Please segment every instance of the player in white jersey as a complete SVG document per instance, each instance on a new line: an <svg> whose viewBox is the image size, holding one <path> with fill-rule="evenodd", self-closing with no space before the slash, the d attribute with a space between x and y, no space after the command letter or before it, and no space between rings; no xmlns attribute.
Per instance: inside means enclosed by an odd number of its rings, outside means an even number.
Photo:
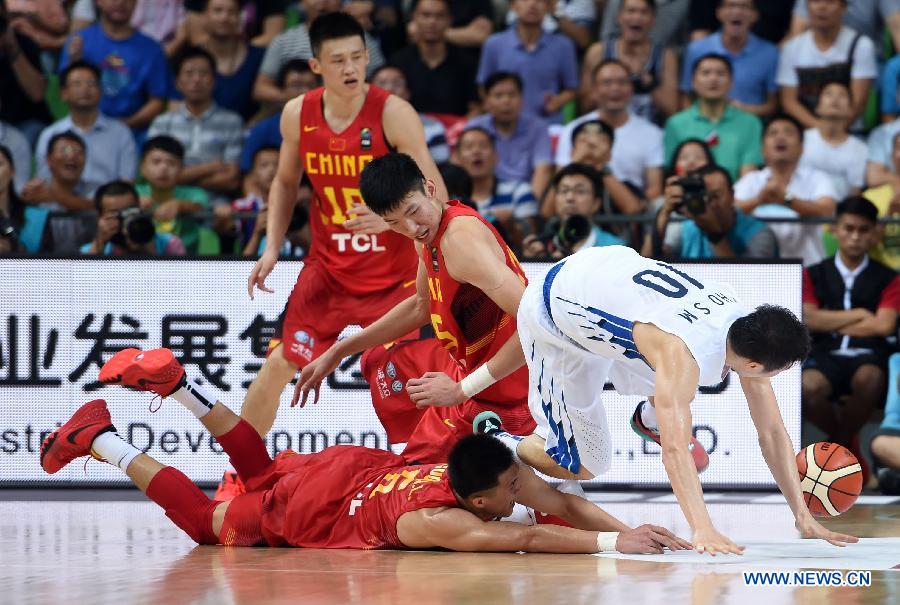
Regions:
<svg viewBox="0 0 900 605"><path fill-rule="evenodd" d="M691 454L692 430L690 406L698 386L719 384L729 370L738 374L758 435L764 458L794 514L800 535L825 539L837 546L857 539L829 531L816 521L803 502L792 443L785 429L769 378L805 359L810 347L806 328L789 310L767 304L748 314L728 284L702 282L670 265L642 257L626 246L587 248L555 264L544 277L533 280L524 292L517 315L519 335L530 374L529 404L539 429L516 447L521 459L549 475L566 478L560 467L582 480L607 471L611 461L610 436L600 394L609 379L620 394L648 396L651 405L640 405L633 420L642 436L650 436L662 446L662 459L674 492L693 531L694 548L701 552L739 554L744 550L714 528L703 501L697 467L704 466ZM550 468L547 454L559 467Z"/></svg>

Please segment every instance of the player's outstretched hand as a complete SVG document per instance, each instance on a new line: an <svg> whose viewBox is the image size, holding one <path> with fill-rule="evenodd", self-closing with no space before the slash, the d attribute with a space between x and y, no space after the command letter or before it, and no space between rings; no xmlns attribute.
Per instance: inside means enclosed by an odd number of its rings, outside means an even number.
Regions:
<svg viewBox="0 0 900 605"><path fill-rule="evenodd" d="M344 223L344 227L356 233L363 234L377 234L389 230L390 228L383 218L376 214L367 205L360 204L353 207L350 211L356 217L348 219Z"/></svg>
<svg viewBox="0 0 900 605"><path fill-rule="evenodd" d="M330 350L326 352L303 368L300 377L297 381L291 403L291 407L295 407L299 401L300 407L304 407L311 389L314 393L313 404L317 403L319 396L321 382L336 369L341 360L330 354Z"/></svg>
<svg viewBox="0 0 900 605"><path fill-rule="evenodd" d="M849 535L834 532L826 528L813 518L811 514L805 514L798 517L795 522L795 526L800 533L802 538L810 538L823 539L835 546L845 546L849 543L855 543L859 541L859 538Z"/></svg>
<svg viewBox="0 0 900 605"><path fill-rule="evenodd" d="M693 549L699 553L707 553L714 556L718 553L727 554L743 554L745 547L736 544L711 526L705 529L700 529L694 532L693 539Z"/></svg>
<svg viewBox="0 0 900 605"><path fill-rule="evenodd" d="M649 524L645 524L634 529L620 532L616 542L616 550L621 553L636 554L662 554L665 548L672 550L685 550L691 548L691 544L673 534L665 528Z"/></svg>
<svg viewBox="0 0 900 605"><path fill-rule="evenodd" d="M275 292L265 285L265 281L273 269L277 261L277 254L271 253L267 250L256 263L248 279L248 295L252 301L254 297L254 287L257 287L261 291L269 293Z"/></svg>
<svg viewBox="0 0 900 605"><path fill-rule="evenodd" d="M466 398L459 383L442 372L427 372L422 377L411 379L407 382L407 391L411 399L419 409L429 406L438 407L449 407L462 403Z"/></svg>

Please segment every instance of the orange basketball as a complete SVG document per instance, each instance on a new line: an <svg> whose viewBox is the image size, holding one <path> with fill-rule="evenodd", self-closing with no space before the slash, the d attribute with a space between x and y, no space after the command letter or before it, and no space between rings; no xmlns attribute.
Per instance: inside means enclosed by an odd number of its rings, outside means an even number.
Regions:
<svg viewBox="0 0 900 605"><path fill-rule="evenodd" d="M858 460L849 450L838 444L826 442L818 442L805 448L798 453L796 458L805 502L814 516L836 516L850 509L860 495L862 488L862 471Z"/></svg>

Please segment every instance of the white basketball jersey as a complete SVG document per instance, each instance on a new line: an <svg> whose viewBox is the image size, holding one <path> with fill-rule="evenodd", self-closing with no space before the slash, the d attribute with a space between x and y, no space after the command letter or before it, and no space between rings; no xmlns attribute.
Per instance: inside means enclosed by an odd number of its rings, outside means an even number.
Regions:
<svg viewBox="0 0 900 605"><path fill-rule="evenodd" d="M546 276L543 291L545 304L549 301L551 320L563 335L583 349L622 363L644 381L654 382L654 373L635 346L632 331L634 322L650 323L684 341L700 368L699 385L715 385L723 379L727 333L733 322L747 313L729 285L716 282L703 282L665 263L645 258L630 248L622 246L609 246L584 249L555 265ZM626 379L610 374L619 392L637 394L640 390L619 383Z"/></svg>

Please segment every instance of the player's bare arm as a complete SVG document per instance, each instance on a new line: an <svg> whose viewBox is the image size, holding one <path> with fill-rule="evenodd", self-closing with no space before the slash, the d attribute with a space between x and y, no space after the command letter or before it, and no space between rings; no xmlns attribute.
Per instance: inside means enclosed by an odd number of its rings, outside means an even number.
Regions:
<svg viewBox="0 0 900 605"><path fill-rule="evenodd" d="M794 449L784 425L769 377L741 377L740 382L747 400L752 420L757 430L761 451L779 487L795 517L795 525L803 538L821 538L836 546L840 546L859 541L855 537L830 531L815 520L804 502L796 464Z"/></svg>
<svg viewBox="0 0 900 605"><path fill-rule="evenodd" d="M607 532L620 532L619 538L627 541L633 529L628 526L588 500L578 496L561 492L551 486L526 465L520 465L519 480L521 486L515 500L530 508L559 517L570 523L577 529ZM693 548L690 543L674 535L667 529L652 525L644 525L640 528L646 528L656 534L655 539L671 550L685 550Z"/></svg>
<svg viewBox="0 0 900 605"><path fill-rule="evenodd" d="M466 552L530 552L553 553L595 553L601 551L601 532L576 529L552 525L540 525L528 526L516 523L493 521L484 521L472 513L460 508L445 508L441 509L423 509L403 514L397 522L397 534L403 544L410 548L445 548L450 550ZM620 532L610 550L638 554L661 554L669 538L645 526L637 529Z"/></svg>
<svg viewBox="0 0 900 605"><path fill-rule="evenodd" d="M674 493L693 532L692 543L698 552L742 554L743 549L714 528L704 501L700 480L689 450L692 433L691 403L694 398L699 381L699 367L687 347L682 340L650 324L636 324L634 328L634 339L636 345L656 372L655 406L662 448L662 459Z"/></svg>
<svg viewBox="0 0 900 605"><path fill-rule="evenodd" d="M265 285L265 281L277 262L280 249L296 202L300 179L303 174L303 165L299 156L300 116L303 99L302 95L290 101L285 107L280 122L280 127L283 140L280 150L277 172L271 187L267 207L267 235L265 251L254 267L248 279L248 295L253 299L255 287L264 292L274 292Z"/></svg>
<svg viewBox="0 0 900 605"><path fill-rule="evenodd" d="M440 200L448 200L449 196L444 182L428 148L421 119L415 109L406 101L392 94L386 101L383 117L383 128L388 141L398 152L406 154L413 158L426 178L435 184L435 197Z"/></svg>
<svg viewBox="0 0 900 605"><path fill-rule="evenodd" d="M461 283L468 283L480 289L505 312L512 317L516 316L525 286L521 279L506 264L506 252L498 243L486 226L475 217L461 217L451 222L442 240L441 247L447 270L453 278ZM460 384L442 372L428 372L420 378L409 380L408 393L417 406L449 406L459 404L467 398ZM506 377L522 366L526 361L516 332L514 333L485 365L495 381Z"/></svg>
<svg viewBox="0 0 900 605"><path fill-rule="evenodd" d="M310 390L314 391L313 403L317 403L321 381L331 373L345 357L400 338L414 330L430 323L429 296L426 270L420 258L417 275L415 294L407 298L370 325L352 336L338 341L319 357L304 367L297 382L291 406L305 405Z"/></svg>

